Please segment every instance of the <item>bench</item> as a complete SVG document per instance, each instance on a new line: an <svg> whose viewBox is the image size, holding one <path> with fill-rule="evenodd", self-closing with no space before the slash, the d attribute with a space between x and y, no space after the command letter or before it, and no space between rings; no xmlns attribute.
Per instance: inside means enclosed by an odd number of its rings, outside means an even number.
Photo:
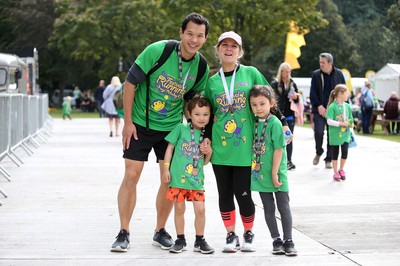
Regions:
<svg viewBox="0 0 400 266"><path fill-rule="evenodd" d="M383 130L386 133L384 134L389 134L388 128L391 122L400 123L400 120L396 119L386 119L383 115L382 118L381 122Z"/></svg>

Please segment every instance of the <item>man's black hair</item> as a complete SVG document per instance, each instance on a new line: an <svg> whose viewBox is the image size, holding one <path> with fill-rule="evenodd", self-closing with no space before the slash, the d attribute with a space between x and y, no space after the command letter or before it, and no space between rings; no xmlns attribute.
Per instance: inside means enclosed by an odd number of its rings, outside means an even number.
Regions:
<svg viewBox="0 0 400 266"><path fill-rule="evenodd" d="M195 12L192 12L183 20L181 28L182 28L182 32L185 32L187 25L190 21L191 21L199 25L205 25L205 36L207 36L209 31L210 25L209 21L203 16Z"/></svg>

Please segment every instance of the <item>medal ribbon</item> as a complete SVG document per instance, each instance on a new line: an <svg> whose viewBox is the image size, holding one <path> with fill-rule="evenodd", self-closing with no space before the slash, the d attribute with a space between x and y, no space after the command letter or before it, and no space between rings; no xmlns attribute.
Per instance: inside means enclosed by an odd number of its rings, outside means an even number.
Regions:
<svg viewBox="0 0 400 266"><path fill-rule="evenodd" d="M271 113L264 122L261 133L260 139L258 139L258 126L259 118L257 118L257 119L254 126L254 138L253 143L255 147L256 157L256 163L258 164L260 163L260 159L261 151L262 144L265 138L265 133L268 122L271 116Z"/></svg>
<svg viewBox="0 0 400 266"><path fill-rule="evenodd" d="M194 128L192 123L190 123L191 141L191 146L193 149L193 168L197 168L200 156L200 145L204 139L205 127L202 127L202 128L199 139L199 143L197 144L195 143L195 139Z"/></svg>
<svg viewBox="0 0 400 266"><path fill-rule="evenodd" d="M228 88L225 76L222 68L220 68L220 73L224 89L229 105L233 107L233 100L234 96L233 96L236 72L237 68L237 65L236 65L233 73L230 85L230 88L228 92Z"/></svg>
<svg viewBox="0 0 400 266"><path fill-rule="evenodd" d="M182 79L183 77L183 72L182 59L182 55L180 47L180 43L178 46L178 67L180 78L181 83L182 85L182 89L185 90L185 85L191 68L192 62L191 60L191 62L188 69L186 74L184 80Z"/></svg>

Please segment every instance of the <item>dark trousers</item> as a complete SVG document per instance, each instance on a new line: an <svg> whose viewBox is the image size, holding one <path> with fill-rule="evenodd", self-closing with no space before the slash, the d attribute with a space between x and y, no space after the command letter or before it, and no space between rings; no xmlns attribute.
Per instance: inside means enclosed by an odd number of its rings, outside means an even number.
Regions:
<svg viewBox="0 0 400 266"><path fill-rule="evenodd" d="M314 136L315 142L316 154L321 156L325 150L321 147L323 146L324 132L325 128L328 129L328 126L325 117L323 117L318 113L314 113L314 118L313 116L314 124ZM329 132L327 129L327 151L326 156L324 160L327 162L331 162L332 158L332 148L329 143Z"/></svg>
<svg viewBox="0 0 400 266"><path fill-rule="evenodd" d="M291 162L293 150L293 142L293 141L289 143L291 144L286 145L287 157L287 161L290 162ZM293 134L294 134L295 120L291 120L287 121L287 123L289 128L292 133Z"/></svg>
<svg viewBox="0 0 400 266"><path fill-rule="evenodd" d="M364 134L368 134L370 133L369 126L370 128L371 118L373 113L373 109L363 109L362 112L362 124L363 132Z"/></svg>

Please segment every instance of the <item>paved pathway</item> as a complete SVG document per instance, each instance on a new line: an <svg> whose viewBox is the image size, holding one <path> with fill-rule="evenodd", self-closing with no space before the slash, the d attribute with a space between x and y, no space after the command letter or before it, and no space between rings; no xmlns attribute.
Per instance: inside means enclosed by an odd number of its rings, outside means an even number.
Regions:
<svg viewBox="0 0 400 266"><path fill-rule="evenodd" d="M108 137L108 125L106 119L76 119L69 121L55 119L52 136L30 157L21 149L16 150L25 163L19 168L6 158L0 163L11 173L12 181L8 182L0 175L0 185L9 195L0 208L0 265L139 265L268 265L400 265L400 252L396 248L400 240L400 144L360 136L357 140L360 147L350 150L347 169L348 178L347 182L335 183L331 181L332 171L324 168L322 161L318 166L311 165L314 154L312 129L296 127L293 159L298 169L289 173L291 204L294 222L294 240L299 253L297 257L275 256L271 254L272 245L263 216L262 206L258 194L253 194L256 203L255 242L258 251L250 253L225 254L221 252L225 238L224 228L218 212L216 185L211 166L206 166L206 199L207 214L206 239L217 251L210 256L193 252L190 247L194 241L193 209L190 203L187 208L186 232L189 250L181 254L171 254L150 245L155 224L155 207L154 198L158 185L158 167L153 154L146 165L139 186L138 202L131 225L132 247L127 253L111 253L109 249L117 234L119 225L116 196L123 173L120 139ZM175 237L172 214L167 225L167 230ZM239 226L238 234L243 234Z"/></svg>

